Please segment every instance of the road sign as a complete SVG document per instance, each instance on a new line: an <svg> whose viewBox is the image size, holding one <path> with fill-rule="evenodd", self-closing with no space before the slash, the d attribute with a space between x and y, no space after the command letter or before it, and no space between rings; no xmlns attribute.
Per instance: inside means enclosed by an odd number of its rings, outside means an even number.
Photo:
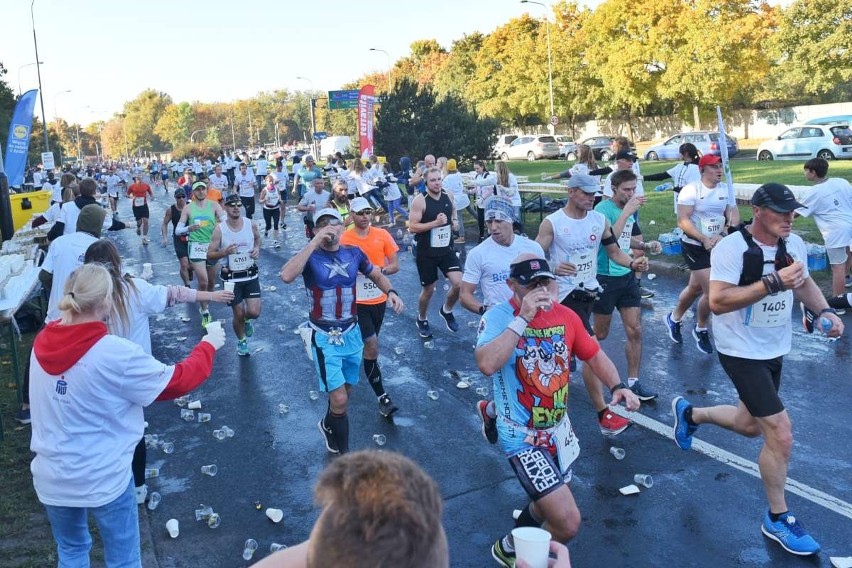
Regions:
<svg viewBox="0 0 852 568"><path fill-rule="evenodd" d="M339 91L329 91L329 109L333 110L338 109L354 109L358 107L358 102L359 90L341 90Z"/></svg>
<svg viewBox="0 0 852 568"><path fill-rule="evenodd" d="M55 169L54 153L50 152L44 152L40 154L43 167L43 171L47 172L47 171Z"/></svg>
<svg viewBox="0 0 852 568"><path fill-rule="evenodd" d="M314 140L322 140L327 138L328 136L327 132L321 131L317 132L316 131L313 135Z"/></svg>
<svg viewBox="0 0 852 568"><path fill-rule="evenodd" d="M552 115L550 118L550 124L554 126L558 125L559 121L559 119L557 115Z"/></svg>

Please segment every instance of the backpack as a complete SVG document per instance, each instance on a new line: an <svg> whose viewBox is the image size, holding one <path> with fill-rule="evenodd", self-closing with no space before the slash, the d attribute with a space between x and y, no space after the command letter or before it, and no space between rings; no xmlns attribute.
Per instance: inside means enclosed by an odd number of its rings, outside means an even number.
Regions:
<svg viewBox="0 0 852 568"><path fill-rule="evenodd" d="M774 261L765 261L763 252L760 246L756 244L751 234L745 227L752 223L749 221L740 224L737 228L748 247L748 248L743 254L743 268L739 283L740 286L748 285L761 280L763 276L764 265L770 263L774 263L776 270L787 267L792 264L793 260L787 253L785 240L781 238L778 239L776 253Z"/></svg>

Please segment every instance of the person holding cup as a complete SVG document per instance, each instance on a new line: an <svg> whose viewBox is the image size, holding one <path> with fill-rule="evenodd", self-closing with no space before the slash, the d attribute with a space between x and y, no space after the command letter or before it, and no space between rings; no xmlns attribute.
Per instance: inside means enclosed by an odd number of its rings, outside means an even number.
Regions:
<svg viewBox="0 0 852 568"><path fill-rule="evenodd" d="M567 403L571 355L576 354L611 391L613 405L624 402L628 411L639 409L639 399L620 379L614 364L587 332L581 319L575 312L558 302L556 277L546 260L529 252L518 256L510 266L508 285L512 292L512 298L485 311L481 319L475 356L480 372L493 378L497 422L498 441L521 484L531 500L516 520L516 527L544 528L558 543L573 539L579 528L581 516L569 485L572 475L571 467L579 454L579 445L567 414ZM515 567L516 551L513 534L508 534L492 544L492 556L506 568Z"/></svg>
<svg viewBox="0 0 852 568"><path fill-rule="evenodd" d="M97 264L85 264L74 271L66 282L59 306L62 318L46 325L35 338L31 358L32 439L31 450L36 454L31 466L36 494L46 509L57 548L59 566L87 565L92 541L87 524L90 512L99 526L107 566L141 566L140 540L137 509L131 470L132 451L144 430L143 408L156 400L168 400L190 393L210 376L215 353L224 343L224 331L211 329L184 360L174 365L165 365L144 352L143 348L127 340L110 334L104 321L113 310L113 282L107 269Z"/></svg>
<svg viewBox="0 0 852 568"><path fill-rule="evenodd" d="M241 356L249 356L248 339L254 332L253 320L259 317L261 309L261 292L257 262L260 251L261 238L258 228L248 219L242 216L242 202L238 195L232 194L225 198L226 221L217 225L213 231L207 255L207 261L215 263L224 259L220 275L227 289L232 285L233 299L229 304L233 312L233 329L237 337L237 353Z"/></svg>

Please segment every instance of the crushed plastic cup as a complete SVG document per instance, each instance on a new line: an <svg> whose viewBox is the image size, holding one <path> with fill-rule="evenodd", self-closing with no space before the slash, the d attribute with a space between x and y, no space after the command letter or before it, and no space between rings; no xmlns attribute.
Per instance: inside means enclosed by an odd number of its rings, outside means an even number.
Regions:
<svg viewBox="0 0 852 568"><path fill-rule="evenodd" d="M535 527L520 527L512 530L511 533L514 541L516 560L522 560L531 568L548 568L549 548L551 537L551 533L543 529Z"/></svg>
<svg viewBox="0 0 852 568"><path fill-rule="evenodd" d="M189 396L182 396L177 398L173 401L177 406L182 407L186 406L189 402Z"/></svg>
<svg viewBox="0 0 852 568"><path fill-rule="evenodd" d="M224 425L221 427L221 431L229 438L230 438L234 437L235 433L235 431L229 427Z"/></svg>
<svg viewBox="0 0 852 568"><path fill-rule="evenodd" d="M438 399L439 395L438 391L434 390L428 390L426 394L429 399L433 400L433 401Z"/></svg>
<svg viewBox="0 0 852 568"><path fill-rule="evenodd" d="M161 495L157 492L153 492L149 494L147 506L149 510L155 510L159 504L161 500Z"/></svg>
<svg viewBox="0 0 852 568"><path fill-rule="evenodd" d="M475 392L480 396L487 397L488 395L488 388L486 387L478 387Z"/></svg>
<svg viewBox="0 0 852 568"><path fill-rule="evenodd" d="M200 423L209 422L211 419L211 414L207 413L198 413L197 416L197 421Z"/></svg>
<svg viewBox="0 0 852 568"><path fill-rule="evenodd" d="M621 460L625 458L626 454L625 450L621 448L615 447L611 447L608 452L617 460Z"/></svg>
<svg viewBox="0 0 852 568"><path fill-rule="evenodd" d="M217 440L222 441L228 436L221 430L217 429L213 431L213 435Z"/></svg>
<svg viewBox="0 0 852 568"><path fill-rule="evenodd" d="M278 407L279 414L286 414L288 413L290 409L288 405L284 404L279 404Z"/></svg>
<svg viewBox="0 0 852 568"><path fill-rule="evenodd" d="M211 506L202 506L202 508L195 510L195 515L196 521L207 520L211 515L215 514Z"/></svg>
<svg viewBox="0 0 852 568"><path fill-rule="evenodd" d="M173 518L168 520L166 524L166 528L171 538L177 538L179 534L179 521Z"/></svg>
<svg viewBox="0 0 852 568"><path fill-rule="evenodd" d="M272 542L270 546L270 553L273 553L287 548L287 545Z"/></svg>
<svg viewBox="0 0 852 568"><path fill-rule="evenodd" d="M218 469L217 464L208 464L210 465L205 465L201 467L201 473L212 477L217 475Z"/></svg>
<svg viewBox="0 0 852 568"><path fill-rule="evenodd" d="M653 485L653 479L651 475L645 474L634 474L634 483L642 486L646 488L651 488Z"/></svg>
<svg viewBox="0 0 852 568"><path fill-rule="evenodd" d="M192 410L187 409L182 407L181 412L181 417L184 421L191 422L195 420L195 412Z"/></svg>
<svg viewBox="0 0 852 568"><path fill-rule="evenodd" d="M175 451L175 447L174 443L170 442L163 442L161 446L161 450L166 454L171 454Z"/></svg>
<svg viewBox="0 0 852 568"><path fill-rule="evenodd" d="M145 479L149 479L154 478L159 476L159 468L146 468L145 471Z"/></svg>
<svg viewBox="0 0 852 568"><path fill-rule="evenodd" d="M477 327L479 322L475 320L470 320L472 321L468 321L467 325L469 328L473 328Z"/></svg>
<svg viewBox="0 0 852 568"><path fill-rule="evenodd" d="M377 445L381 446L385 445L386 441L386 436L382 434L374 434L373 436L373 440Z"/></svg>
<svg viewBox="0 0 852 568"><path fill-rule="evenodd" d="M281 509L271 508L266 508L265 515L274 523L279 523L283 518L284 514Z"/></svg>
<svg viewBox="0 0 852 568"><path fill-rule="evenodd" d="M470 387L471 386L469 382L466 381L468 380L463 379L461 380L460 380L456 383L456 387L460 389L466 389Z"/></svg>
<svg viewBox="0 0 852 568"><path fill-rule="evenodd" d="M214 529L221 525L221 519L218 513L213 512L207 519L207 523L209 528Z"/></svg>
<svg viewBox="0 0 852 568"><path fill-rule="evenodd" d="M656 278L656 274L652 273L648 273L647 275L647 279L650 281L655 279Z"/></svg>
<svg viewBox="0 0 852 568"><path fill-rule="evenodd" d="M200 400L195 400L188 403L187 406L188 409L192 409L194 410L201 409L202 405Z"/></svg>
<svg viewBox="0 0 852 568"><path fill-rule="evenodd" d="M427 341L423 343L423 346L427 349L433 349L434 347L434 342L432 341Z"/></svg>
<svg viewBox="0 0 852 568"><path fill-rule="evenodd" d="M145 442L146 448L150 449L156 447L158 443L158 435L154 434L146 434L143 438Z"/></svg>
<svg viewBox="0 0 852 568"><path fill-rule="evenodd" d="M244 560L250 560L254 554L258 547L258 543L253 539L250 538L245 541L244 548L242 556Z"/></svg>
<svg viewBox="0 0 852 568"><path fill-rule="evenodd" d="M400 346L396 346L394 349L394 352L398 355L402 355L405 351L404 347Z"/></svg>
<svg viewBox="0 0 852 568"><path fill-rule="evenodd" d="M319 396L319 392L314 390L310 390L309 393L309 398L314 401L318 400Z"/></svg>

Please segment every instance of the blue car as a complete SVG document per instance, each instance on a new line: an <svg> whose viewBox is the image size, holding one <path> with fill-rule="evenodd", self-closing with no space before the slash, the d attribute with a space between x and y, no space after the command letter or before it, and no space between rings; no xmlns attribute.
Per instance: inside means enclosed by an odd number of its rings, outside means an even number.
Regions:
<svg viewBox="0 0 852 568"><path fill-rule="evenodd" d="M652 146L646 150L644 156L646 160L680 160L679 147L686 142L695 145L700 155L712 154L721 155L719 144L719 132L699 131L696 132L685 132L677 134L659 144ZM727 136L728 156L732 159L738 152L739 148L735 138Z"/></svg>

